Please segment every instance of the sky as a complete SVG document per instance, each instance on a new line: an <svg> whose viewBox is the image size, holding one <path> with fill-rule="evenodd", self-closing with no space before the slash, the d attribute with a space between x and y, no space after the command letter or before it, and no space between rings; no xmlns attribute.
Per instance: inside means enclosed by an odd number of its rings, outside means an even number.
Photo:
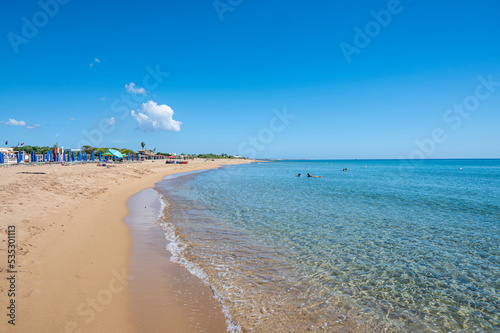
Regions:
<svg viewBox="0 0 500 333"><path fill-rule="evenodd" d="M139 149L141 141L158 152L179 153L227 153L259 158L293 158L343 159L500 158L500 3L496 1L426 1L422 0L358 1L286 1L236 0L134 1L54 0L26 1L4 0L0 5L0 146L15 146L19 143L41 146L59 144L66 148L78 148L84 145Z"/></svg>

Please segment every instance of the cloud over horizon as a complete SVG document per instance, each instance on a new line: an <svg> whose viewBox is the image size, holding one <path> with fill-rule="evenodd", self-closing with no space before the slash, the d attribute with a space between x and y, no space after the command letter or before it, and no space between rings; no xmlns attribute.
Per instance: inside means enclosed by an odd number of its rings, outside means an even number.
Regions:
<svg viewBox="0 0 500 333"><path fill-rule="evenodd" d="M131 112L132 117L137 121L137 125L139 129L146 132L153 131L157 131L161 130L178 132L181 128L182 122L173 119L174 112L167 104L159 105L151 100L142 104L141 110L137 112L133 109Z"/></svg>
<svg viewBox="0 0 500 333"><path fill-rule="evenodd" d="M18 120L10 118L7 122L4 121L0 121L0 124L5 126L24 127L28 129L34 129L40 126L39 124L27 125L25 121L21 120Z"/></svg>
<svg viewBox="0 0 500 333"><path fill-rule="evenodd" d="M125 87L128 93L131 93L141 95L146 95L146 91L143 87L137 88L134 82L130 82L130 84L125 84Z"/></svg>
<svg viewBox="0 0 500 333"><path fill-rule="evenodd" d="M2 121L0 123L6 126L26 126L26 122L21 120L10 119L6 122Z"/></svg>

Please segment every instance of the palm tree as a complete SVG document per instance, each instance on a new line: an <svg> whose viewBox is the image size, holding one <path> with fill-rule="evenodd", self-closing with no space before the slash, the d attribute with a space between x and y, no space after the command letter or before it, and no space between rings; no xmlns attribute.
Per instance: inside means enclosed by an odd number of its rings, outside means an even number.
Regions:
<svg viewBox="0 0 500 333"><path fill-rule="evenodd" d="M144 149L145 145L144 141L143 143L142 141L141 144L142 149Z"/></svg>

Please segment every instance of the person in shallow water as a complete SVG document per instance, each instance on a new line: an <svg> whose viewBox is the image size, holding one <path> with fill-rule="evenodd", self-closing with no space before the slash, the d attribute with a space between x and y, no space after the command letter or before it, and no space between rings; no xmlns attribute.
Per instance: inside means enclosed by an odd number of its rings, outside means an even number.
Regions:
<svg viewBox="0 0 500 333"><path fill-rule="evenodd" d="M306 175L309 177L314 177L309 173Z"/></svg>
<svg viewBox="0 0 500 333"><path fill-rule="evenodd" d="M300 177L302 175L300 173L296 175L296 177Z"/></svg>

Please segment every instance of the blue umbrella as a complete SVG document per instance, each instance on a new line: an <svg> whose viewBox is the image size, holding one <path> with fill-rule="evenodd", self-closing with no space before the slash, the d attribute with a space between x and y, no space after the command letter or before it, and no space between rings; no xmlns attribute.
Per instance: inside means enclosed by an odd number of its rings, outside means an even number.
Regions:
<svg viewBox="0 0 500 333"><path fill-rule="evenodd" d="M134 154L131 154L131 161L134 161Z"/></svg>
<svg viewBox="0 0 500 333"><path fill-rule="evenodd" d="M78 153L78 161L82 161L82 155L80 150Z"/></svg>
<svg viewBox="0 0 500 333"><path fill-rule="evenodd" d="M67 156L67 161L70 162L71 160L70 152L68 149Z"/></svg>
<svg viewBox="0 0 500 333"><path fill-rule="evenodd" d="M21 155L21 151L18 151L17 160L18 163L20 163L22 158Z"/></svg>
<svg viewBox="0 0 500 333"><path fill-rule="evenodd" d="M87 161L87 155L85 152L83 155L83 160L86 161Z"/></svg>
<svg viewBox="0 0 500 333"><path fill-rule="evenodd" d="M73 151L71 153L71 159L73 163L75 160L75 155Z"/></svg>
<svg viewBox="0 0 500 333"><path fill-rule="evenodd" d="M123 154L117 150L113 149L108 149L109 153L111 153L112 154L114 158L123 159Z"/></svg>
<svg viewBox="0 0 500 333"><path fill-rule="evenodd" d="M42 154L42 155L43 160L41 161L46 162L46 154Z"/></svg>
<svg viewBox="0 0 500 333"><path fill-rule="evenodd" d="M3 164L4 162L4 157L2 153L0 153L0 164Z"/></svg>
<svg viewBox="0 0 500 333"><path fill-rule="evenodd" d="M99 153L99 161L102 161L102 158L100 150Z"/></svg>
<svg viewBox="0 0 500 333"><path fill-rule="evenodd" d="M62 156L63 154L63 162L66 162L66 154L63 153Z"/></svg>
<svg viewBox="0 0 500 333"><path fill-rule="evenodd" d="M91 151L91 155L90 159L91 161L95 161L95 156L93 151Z"/></svg>
<svg viewBox="0 0 500 333"><path fill-rule="evenodd" d="M129 153L127 153L127 162L129 159Z"/></svg>
<svg viewBox="0 0 500 333"><path fill-rule="evenodd" d="M138 161L140 161L139 157L139 153L136 154L137 160Z"/></svg>
<svg viewBox="0 0 500 333"><path fill-rule="evenodd" d="M55 162L59 162L59 153L56 153L55 158Z"/></svg>

